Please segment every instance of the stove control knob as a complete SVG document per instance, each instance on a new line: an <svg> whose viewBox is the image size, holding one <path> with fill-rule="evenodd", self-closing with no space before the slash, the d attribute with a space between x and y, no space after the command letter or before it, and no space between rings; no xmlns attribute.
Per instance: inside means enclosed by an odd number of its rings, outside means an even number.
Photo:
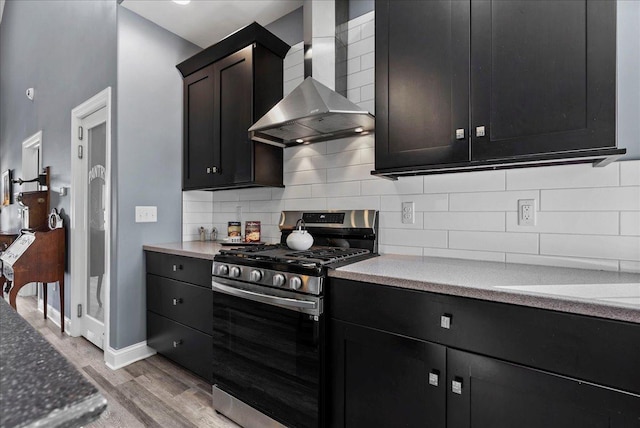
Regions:
<svg viewBox="0 0 640 428"><path fill-rule="evenodd" d="M229 269L227 265L219 265L218 268L218 272L216 272L220 275L228 275L229 271Z"/></svg>
<svg viewBox="0 0 640 428"><path fill-rule="evenodd" d="M272 282L274 286L279 287L285 285L286 281L286 279L284 275L282 274L275 274L273 277Z"/></svg>
<svg viewBox="0 0 640 428"><path fill-rule="evenodd" d="M296 290L300 289L302 285L302 281L300 277L296 276L295 276L291 278L289 282L289 285L291 289Z"/></svg>
<svg viewBox="0 0 640 428"><path fill-rule="evenodd" d="M252 270L250 274L250 280L253 282L259 282L262 278L262 272L258 270Z"/></svg>
<svg viewBox="0 0 640 428"><path fill-rule="evenodd" d="M230 276L235 278L239 277L241 273L241 269L238 267L237 266L233 266L230 270Z"/></svg>

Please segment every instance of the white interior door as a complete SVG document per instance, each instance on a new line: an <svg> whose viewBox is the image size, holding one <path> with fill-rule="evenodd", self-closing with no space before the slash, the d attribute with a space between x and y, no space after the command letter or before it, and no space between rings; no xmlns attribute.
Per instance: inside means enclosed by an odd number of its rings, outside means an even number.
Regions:
<svg viewBox="0 0 640 428"><path fill-rule="evenodd" d="M72 310L79 324L76 328L80 334L100 348L104 350L105 332L105 315L107 308L105 296L108 290L108 239L109 235L108 208L109 199L108 190L108 142L110 134L108 130L108 107L104 106L80 119L79 125L73 132L77 132L72 165L72 213L73 217L72 222Z"/></svg>

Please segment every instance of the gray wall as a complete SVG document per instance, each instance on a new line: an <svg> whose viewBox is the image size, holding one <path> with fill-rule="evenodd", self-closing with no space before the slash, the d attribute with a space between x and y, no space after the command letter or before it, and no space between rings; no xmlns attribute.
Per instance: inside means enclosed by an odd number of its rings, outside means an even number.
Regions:
<svg viewBox="0 0 640 428"><path fill-rule="evenodd" d="M111 347L118 349L146 340L145 301L145 277L142 246L146 244L181 241L181 220L182 98L182 79L175 65L202 49L178 37L123 7L118 6L118 113L120 118L117 133L119 142L116 157L117 170L116 201L113 211L116 215L117 229L117 242L114 256L117 263L117 271L111 284ZM134 223L135 205L158 206L158 223Z"/></svg>
<svg viewBox="0 0 640 428"><path fill-rule="evenodd" d="M265 28L277 36L282 40L291 46L303 41L303 8L301 7L295 10L265 26Z"/></svg>
<svg viewBox="0 0 640 428"><path fill-rule="evenodd" d="M16 177L21 177L21 142L39 130L43 130L42 153L43 165L52 167L52 187L70 186L71 126L71 110L108 86L116 88L116 3L109 1L33 1L6 1L0 32L0 170L13 169ZM0 216L0 229L18 228L17 204L2 209ZM51 205L62 210L68 232L69 196L59 197L54 192ZM68 273L65 278L66 288L65 314L69 314L70 281ZM25 89L35 87L35 101L26 99ZM49 302L58 308L58 294L50 293ZM14 186L14 191L20 191L20 186Z"/></svg>
<svg viewBox="0 0 640 428"><path fill-rule="evenodd" d="M640 1L632 0L619 0L617 4L617 119L617 141L618 147L627 149L627 153L623 159L640 159Z"/></svg>

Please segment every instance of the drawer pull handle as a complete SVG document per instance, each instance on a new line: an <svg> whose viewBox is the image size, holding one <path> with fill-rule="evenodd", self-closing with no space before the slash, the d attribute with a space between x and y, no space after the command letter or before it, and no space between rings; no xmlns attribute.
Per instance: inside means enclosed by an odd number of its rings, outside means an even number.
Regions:
<svg viewBox="0 0 640 428"><path fill-rule="evenodd" d="M429 381L429 385L437 387L439 383L439 371L435 370L434 370L431 373L430 372L428 377Z"/></svg>
<svg viewBox="0 0 640 428"><path fill-rule="evenodd" d="M183 266L181 265L173 265L172 268L173 272L175 272L179 270L182 270L183 268Z"/></svg>
<svg viewBox="0 0 640 428"><path fill-rule="evenodd" d="M173 298L172 301L174 306L178 306L176 305L183 303L183 299L181 298Z"/></svg>
<svg viewBox="0 0 640 428"><path fill-rule="evenodd" d="M450 329L451 327L452 319L452 315L448 314L442 314L440 320L440 326L445 329Z"/></svg>
<svg viewBox="0 0 640 428"><path fill-rule="evenodd" d="M182 345L183 341L181 339L177 341L173 341L173 347L176 348L180 345Z"/></svg>
<svg viewBox="0 0 640 428"><path fill-rule="evenodd" d="M458 378L457 378L453 380L452 379L451 388L453 393L456 394L461 395L462 393L462 379Z"/></svg>

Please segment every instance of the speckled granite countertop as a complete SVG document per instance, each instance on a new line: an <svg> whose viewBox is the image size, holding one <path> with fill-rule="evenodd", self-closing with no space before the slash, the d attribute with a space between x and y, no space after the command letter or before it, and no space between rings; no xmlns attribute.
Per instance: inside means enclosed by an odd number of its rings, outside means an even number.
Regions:
<svg viewBox="0 0 640 428"><path fill-rule="evenodd" d="M191 242L170 243L162 244L144 245L143 250L190 257L211 260L213 260L214 256L223 247L219 241L189 241Z"/></svg>
<svg viewBox="0 0 640 428"><path fill-rule="evenodd" d="M0 298L0 427L80 427L94 420L106 409L107 401L89 382L4 300Z"/></svg>
<svg viewBox="0 0 640 428"><path fill-rule="evenodd" d="M384 255L350 265L329 272L329 276L333 277L399 287L534 307L605 318L640 323L640 274L611 272L577 269L439 258L393 255Z"/></svg>

